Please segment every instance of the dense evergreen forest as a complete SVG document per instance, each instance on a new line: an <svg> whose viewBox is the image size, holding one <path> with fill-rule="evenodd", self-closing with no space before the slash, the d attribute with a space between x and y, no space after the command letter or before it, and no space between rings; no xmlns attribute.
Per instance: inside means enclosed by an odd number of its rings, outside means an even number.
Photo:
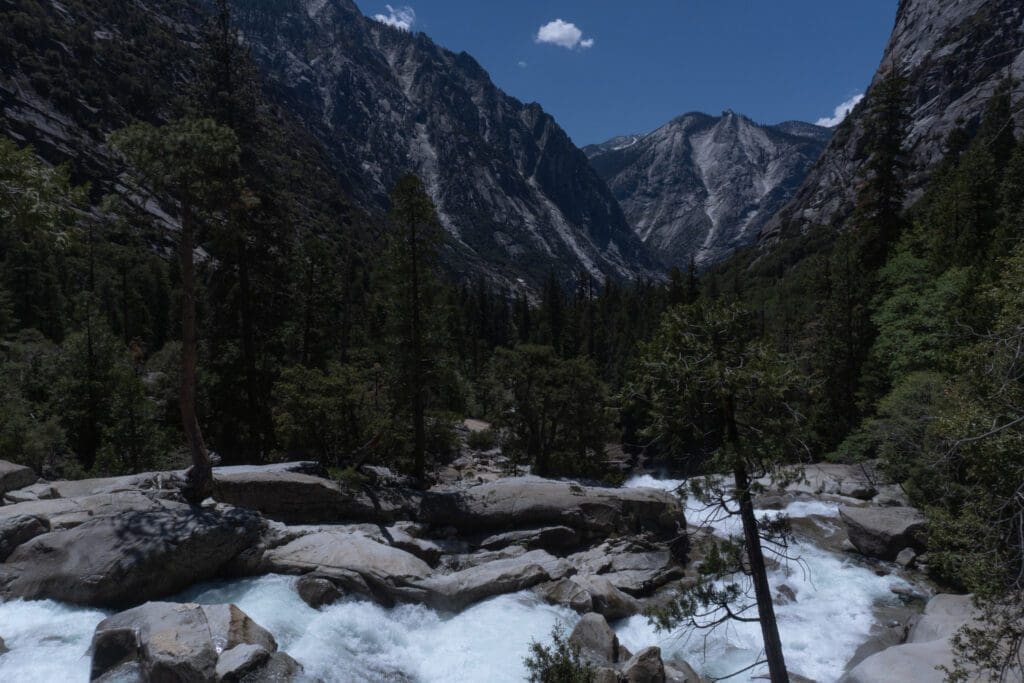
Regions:
<svg viewBox="0 0 1024 683"><path fill-rule="evenodd" d="M275 134L283 122L264 102L256 74L223 6L206 31L202 69L173 122L143 115L109 138L123 158L125 192L96 198L96 188L76 186L68 169L47 167L28 147L0 138L0 448L49 478L111 475L183 467L213 453L224 464L313 459L345 477L363 464L385 464L427 483L432 468L458 453L455 425L466 416L487 419L495 428L469 444L484 450L495 445L539 474L613 480L606 451L609 443L695 472L729 439L759 444L753 475L769 460L879 461L929 517L934 577L985 599L993 629L966 633L968 657L996 669L1024 638L1019 621L1024 605L1024 143L1012 133L1013 82L994 95L980 127L958 129L948 138L946 158L922 196L906 209L904 154L907 126L902 80L895 73L883 82L867 117L867 164L858 180L858 206L841 231L830 225L745 252L703 274L673 270L663 282L599 283L586 273L567 283L552 276L540 292L498 290L482 279L456 282L442 264L446 236L421 181L409 175L393 189L388 216L367 216L347 206L342 189L325 182L298 197L307 165L290 157ZM671 365L686 353L717 353L738 348L739 409L707 409L712 391L687 393L672 383L690 369ZM773 441L780 421L800 425ZM758 375L745 362L749 357L764 365Z"/></svg>

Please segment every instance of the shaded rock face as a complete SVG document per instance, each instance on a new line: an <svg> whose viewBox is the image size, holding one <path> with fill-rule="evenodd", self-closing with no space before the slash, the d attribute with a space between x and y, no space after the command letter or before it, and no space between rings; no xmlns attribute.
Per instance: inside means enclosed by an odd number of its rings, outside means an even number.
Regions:
<svg viewBox="0 0 1024 683"><path fill-rule="evenodd" d="M297 9L268 21L259 13L240 11L238 16L270 83L289 108L298 111L342 170L355 195L371 206L383 208L386 194L404 171L415 171L422 177L455 244L454 249L463 267L479 263L507 283L523 278L537 285L551 267L566 278L578 270L597 276L637 274L651 263L610 192L563 130L536 104L524 104L500 91L471 55L443 50L422 33L402 32L366 18L350 0L299 0Z"/></svg>
<svg viewBox="0 0 1024 683"><path fill-rule="evenodd" d="M69 529L42 534L18 546L0 569L0 593L28 599L49 598L77 604L114 607L130 605L172 594L192 584L215 576L222 567L258 539L262 523L258 516L239 510L223 512L193 509L182 505L141 511L128 510L91 520Z"/></svg>
<svg viewBox="0 0 1024 683"><path fill-rule="evenodd" d="M207 605L164 603L148 603L107 618L97 626L92 643L91 681L130 679L186 682L262 680L288 681L297 680L302 667L287 655L279 652L274 637L234 605Z"/></svg>
<svg viewBox="0 0 1024 683"><path fill-rule="evenodd" d="M581 659L595 668L595 680L613 683L665 683L669 681L683 683L699 683L700 679L686 662L678 662L667 668L661 657L660 647L649 647L633 655L620 642L603 615L591 613L583 616L569 636L569 644L579 648ZM668 670L673 674L671 679L666 676Z"/></svg>
<svg viewBox="0 0 1024 683"><path fill-rule="evenodd" d="M839 510L842 519L847 528L849 538L854 547L864 555L890 561L895 560L906 547L920 552L926 549L926 520L923 514L914 508L904 507L878 507L858 508L841 506Z"/></svg>
<svg viewBox="0 0 1024 683"><path fill-rule="evenodd" d="M35 516L27 515L16 515L11 517L0 518L0 562L4 562L17 547L27 541L49 531L49 524L45 520Z"/></svg>
<svg viewBox="0 0 1024 683"><path fill-rule="evenodd" d="M7 492L26 487L34 483L38 479L31 468L6 461L0 459L0 501Z"/></svg>
<svg viewBox="0 0 1024 683"><path fill-rule="evenodd" d="M378 217L387 207L387 194L404 173L415 172L423 179L450 237L442 255L456 277L487 276L503 287L539 286L550 270L567 282L580 271L601 279L657 274L656 264L628 224L611 192L556 121L537 104L524 104L500 91L473 57L444 50L422 33L402 32L369 19L349 0L293 0L273 3L234 0L235 23L256 58L267 98L290 146L309 163L317 185L344 196L343 201ZM71 26L97 26L118 42L152 31L172 42L136 77L152 80L154 93L187 88L196 66L201 16L196 9L212 2L124 0L131 12L76 4L49 11L40 36L24 57L5 60L0 71L0 132L31 144L51 163L71 160L78 177L105 191L132 194L119 180L120 166L105 143L105 134L136 119L153 121L170 116L169 105L117 86L119 74L110 72L114 56L106 38L91 41L87 48L93 57L80 63L109 94L100 112L62 100L57 93L36 91L37 66ZM156 221L173 231L176 220L152 206ZM315 207L326 198L304 196L298 201Z"/></svg>
<svg viewBox="0 0 1024 683"><path fill-rule="evenodd" d="M604 616L594 613L588 613L583 616L574 628L569 639L570 644L579 647L581 658L590 663L599 665L619 662L628 659L630 655L620 644L616 634L609 625Z"/></svg>
<svg viewBox="0 0 1024 683"><path fill-rule="evenodd" d="M296 472L246 468L228 472L214 472L214 495L217 500L231 505L257 510L271 519L290 524L325 523L344 521L390 522L416 517L422 493L393 488L367 489L350 488L325 478Z"/></svg>
<svg viewBox="0 0 1024 683"><path fill-rule="evenodd" d="M961 118L969 128L977 125L1000 81L1009 74L1020 80L1024 75L1024 5L1017 0L901 0L896 21L880 67L862 103L837 130L831 142L794 197L765 227L762 236L770 242L781 236L798 233L814 226L842 225L853 209L858 175L866 159L864 147L864 115L873 100L873 89L894 63L900 65L908 83L911 126L908 137L909 202L916 200L929 177L945 153L945 140ZM1024 127L1024 114L1018 112L1015 124Z"/></svg>
<svg viewBox="0 0 1024 683"><path fill-rule="evenodd" d="M906 643L888 648L864 660L844 676L842 683L893 683L912 680L924 683L941 683L946 680L945 673L936 668L942 666L952 668L954 661L954 649L951 639L963 626L978 626L978 616L969 595L937 595L929 601L924 613L910 631Z"/></svg>
<svg viewBox="0 0 1024 683"><path fill-rule="evenodd" d="M667 264L686 268L691 258L699 266L711 265L754 241L773 214L790 200L825 147L831 135L831 130L810 124L794 122L765 127L731 111L717 117L699 113L685 114L648 135L619 137L604 144L583 148L596 171L606 180L634 230L657 257Z"/></svg>
<svg viewBox="0 0 1024 683"><path fill-rule="evenodd" d="M429 496L423 502L422 519L438 526L447 525L468 533L550 525L566 526L593 535L605 535L615 531L625 533L648 531L671 536L686 527L679 499L666 492L650 489L620 489L583 486L572 482L550 480L530 476L508 478L470 488L463 491Z"/></svg>

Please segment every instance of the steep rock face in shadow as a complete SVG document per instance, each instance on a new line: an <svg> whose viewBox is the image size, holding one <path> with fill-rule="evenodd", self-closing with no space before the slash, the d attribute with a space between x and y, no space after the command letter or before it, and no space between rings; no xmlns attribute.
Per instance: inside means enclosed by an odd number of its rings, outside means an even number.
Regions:
<svg viewBox="0 0 1024 683"><path fill-rule="evenodd" d="M773 126L762 126L739 114L727 110L719 118L700 113L686 113L646 136L623 136L584 149L596 170L608 183L635 231L653 252L667 264L685 267L691 258L699 265L709 265L729 256L736 249L751 244L771 217L789 200L827 144L832 131L808 123L788 122Z"/></svg>
<svg viewBox="0 0 1024 683"><path fill-rule="evenodd" d="M769 243L783 235L801 232L815 226L841 226L852 211L861 167L866 160L864 146L864 114L873 101L873 89L894 64L899 66L907 81L911 124L907 141L909 173L908 203L913 202L945 153L945 140L959 122L971 129L978 124L988 101L1008 74L1019 80L1024 78L1024 5L1018 0L901 0L894 28L878 70L864 100L838 128L827 149L792 200L764 229L761 237ZM1024 116L1018 108L1016 126L1024 126ZM1015 95L1017 102L1024 93L1019 83Z"/></svg>
<svg viewBox="0 0 1024 683"><path fill-rule="evenodd" d="M405 32L368 19L349 0L302 0L295 9L272 17L245 9L248 0L239 0L240 21L276 95L304 119L343 171L355 196L366 205L383 210L387 192L403 172L416 171L424 180L445 227L453 237L460 267L479 265L510 283L521 277L537 283L549 269L566 277L583 270L598 278L629 276L647 271L652 264L609 191L556 121L535 103L524 104L500 91L471 55L444 50L422 33Z"/></svg>
<svg viewBox="0 0 1024 683"><path fill-rule="evenodd" d="M403 32L367 18L350 0L234 0L235 22L258 65L267 103L280 128L274 132L284 153L301 160L300 175L289 188L308 209L295 219L321 221L333 229L346 229L345 222L331 218L354 207L377 219L387 209L387 194L401 175L412 170L421 176L451 237L443 255L450 270L459 277L483 275L504 286L539 285L551 270L565 282L581 271L599 279L657 273L655 263L628 225L616 200L563 130L538 104L524 104L500 91L472 57L442 49L422 33ZM0 43L0 133L32 145L48 162L71 162L76 180L91 182L95 200L108 191L132 197L145 192L123 185L120 165L106 144L106 134L136 119L158 122L180 114L175 103L194 80L205 2L117 0L96 4L79 0L54 5L15 0L0 8L0 20L13 29ZM169 229L176 229L175 212L150 201L148 208Z"/></svg>

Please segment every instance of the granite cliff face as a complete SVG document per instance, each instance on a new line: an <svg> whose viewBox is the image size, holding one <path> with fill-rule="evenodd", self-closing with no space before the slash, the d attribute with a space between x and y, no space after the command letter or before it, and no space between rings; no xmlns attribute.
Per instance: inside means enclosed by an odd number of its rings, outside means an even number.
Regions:
<svg viewBox="0 0 1024 683"><path fill-rule="evenodd" d="M894 28L879 68L863 101L839 127L826 150L790 203L764 228L762 237L769 243L783 234L800 232L814 226L840 226L852 210L859 173L865 158L863 140L864 114L873 101L873 88L891 68L897 67L906 79L911 124L907 140L909 175L908 204L917 199L931 172L945 155L945 140L959 122L971 129L977 125L993 92L1009 74L1018 80L1014 101L1019 101L1022 91L1019 81L1024 78L1024 4L1017 0L901 0ZM1024 126L1024 114L1017 108L1016 126Z"/></svg>
<svg viewBox="0 0 1024 683"><path fill-rule="evenodd" d="M826 145L831 131L811 124L792 121L774 126L761 126L747 118L730 111L719 117L698 113L685 114L646 136L622 136L602 144L585 148L593 166L608 183L637 234L667 264L685 267L692 257L698 266L711 265L754 241L771 216L788 201Z"/></svg>
<svg viewBox="0 0 1024 683"><path fill-rule="evenodd" d="M656 273L656 267L607 188L561 128L538 104L523 104L499 90L473 57L444 50L422 34L405 32L366 18L351 0L234 0L235 21L257 62L268 99L313 164L349 202L373 216L387 209L387 192L402 174L413 170L423 178L452 239L444 254L449 267L458 277L485 275L506 286L537 285L551 270L565 280L582 271L599 279ZM201 14L182 1L112 0L108 8L85 2L56 3L15 0L0 9L0 18L24 17L32 34L3 55L0 82L0 132L32 144L49 162L72 161L77 177L105 190L117 189L117 165L103 141L106 133L134 119L161 120L172 114L166 102L192 78ZM92 102L37 81L49 55L82 75L60 78L77 88L87 79L107 96ZM112 63L128 74L106 73ZM147 60L146 44L160 49Z"/></svg>

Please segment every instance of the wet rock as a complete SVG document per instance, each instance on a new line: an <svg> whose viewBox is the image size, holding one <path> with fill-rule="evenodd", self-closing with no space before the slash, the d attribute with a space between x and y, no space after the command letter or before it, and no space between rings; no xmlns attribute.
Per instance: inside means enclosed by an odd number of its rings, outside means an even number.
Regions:
<svg viewBox="0 0 1024 683"><path fill-rule="evenodd" d="M444 551L442 547L435 542L415 537L410 531L415 525L408 523L400 523L386 529L384 534L390 545L410 553L425 561L432 567L437 566Z"/></svg>
<svg viewBox="0 0 1024 683"><path fill-rule="evenodd" d="M878 492L877 475L870 466L822 463L803 466L802 471L803 476L779 486L765 477L757 481L765 486L771 491L801 494L820 495L825 494L867 500L871 500Z"/></svg>
<svg viewBox="0 0 1024 683"><path fill-rule="evenodd" d="M128 511L91 520L70 529L48 532L20 545L0 568L0 590L10 596L31 599L47 598L92 606L121 607L172 594L194 583L216 576L221 568L259 537L262 520L250 512L234 510L224 512L178 507L171 509Z"/></svg>
<svg viewBox="0 0 1024 683"><path fill-rule="evenodd" d="M0 655L2 655L10 651L9 649L2 638L0 638Z"/></svg>
<svg viewBox="0 0 1024 683"><path fill-rule="evenodd" d="M569 607L580 613L595 612L613 620L627 617L639 613L642 607L636 599L620 590L604 576L600 575L577 574L560 580L538 586L537 592L549 602Z"/></svg>
<svg viewBox="0 0 1024 683"><path fill-rule="evenodd" d="M422 595L422 591L412 589L413 583L430 577L433 571L424 561L411 554L372 539L361 533L341 528L305 535L266 553L263 560L263 571L291 574L313 574L330 579L345 590L373 598L387 605L402 599L415 600Z"/></svg>
<svg viewBox="0 0 1024 683"><path fill-rule="evenodd" d="M138 679L155 681L272 680L289 681L295 679L300 669L293 669L291 676L269 678L267 667L277 653L277 645L272 635L253 621L234 605L203 605L154 602L145 604L107 618L97 626L92 643L91 680L117 680L117 676L136 672Z"/></svg>
<svg viewBox="0 0 1024 683"><path fill-rule="evenodd" d="M618 589L635 597L648 596L662 586L682 576L685 571L669 549L664 546L633 538L625 538L605 542L589 550L569 556L569 561L582 575L600 574Z"/></svg>
<svg viewBox="0 0 1024 683"><path fill-rule="evenodd" d="M665 683L666 679L665 667L661 657L660 647L649 647L639 652L622 666L622 680L626 683Z"/></svg>
<svg viewBox="0 0 1024 683"><path fill-rule="evenodd" d="M664 662L665 676L666 683L704 683L704 680L688 662L678 659L674 659ZM792 679L790 683L796 683Z"/></svg>
<svg viewBox="0 0 1024 683"><path fill-rule="evenodd" d="M604 616L596 613L584 614L571 633L569 639L569 643L580 648L580 654L582 659L590 664L599 666L618 663L626 658L620 650L620 644L616 634L611 628Z"/></svg>
<svg viewBox="0 0 1024 683"><path fill-rule="evenodd" d="M215 670L216 679L225 683L239 681L245 676L263 667L270 658L271 653L261 646L252 644L241 644L223 652L218 659Z"/></svg>
<svg viewBox="0 0 1024 683"><path fill-rule="evenodd" d="M529 549L541 549L549 551L561 551L570 550L578 546L580 542L580 536L576 530L566 526L542 527L541 528L520 530L502 533L488 537L479 545L483 548L492 550L506 547L510 545L521 545Z"/></svg>
<svg viewBox="0 0 1024 683"><path fill-rule="evenodd" d="M918 683L943 683L946 675L936 667L952 667L954 660L952 637L965 625L978 625L978 615L973 606L970 596L936 595L928 604L924 613L910 631L907 642L884 650L865 659L841 679L843 683L879 683L885 681L914 681Z"/></svg>
<svg viewBox="0 0 1024 683"><path fill-rule="evenodd" d="M843 506L839 508L840 515L847 528L851 543L864 555L890 561L895 560L902 549L909 547L921 551L925 549L926 539L926 521L924 515L915 508L903 507L878 507L858 508Z"/></svg>
<svg viewBox="0 0 1024 683"><path fill-rule="evenodd" d="M31 468L13 463L4 460L0 460L0 499L2 499L6 493L29 486L35 483L37 479L35 472Z"/></svg>
<svg viewBox="0 0 1024 683"><path fill-rule="evenodd" d="M301 599L307 604L315 609L331 604L340 600L343 594L333 582L328 579L311 575L305 575L296 582L296 589Z"/></svg>
<svg viewBox="0 0 1024 683"><path fill-rule="evenodd" d="M568 607L581 614L594 611L593 599L589 591L571 578L564 578L557 581L548 582L537 586L534 591L549 603L558 604Z"/></svg>
<svg viewBox="0 0 1024 683"><path fill-rule="evenodd" d="M796 602L797 598L794 590L789 586L785 584L780 584L776 589L776 595L775 604L782 605L790 604Z"/></svg>
<svg viewBox="0 0 1024 683"><path fill-rule="evenodd" d="M895 562L905 569L913 566L917 557L916 551L912 548L905 548L896 556Z"/></svg>
<svg viewBox="0 0 1024 683"><path fill-rule="evenodd" d="M568 571L568 566L543 551L532 551L521 556L487 563L450 574L434 576L415 583L416 587L424 591L423 600L435 608L457 611L471 604L492 596L524 590L558 577Z"/></svg>
<svg viewBox="0 0 1024 683"><path fill-rule="evenodd" d="M32 539L49 531L49 526L46 521L38 517L30 515L16 515L11 517L0 518L0 562L5 561L18 546Z"/></svg>

